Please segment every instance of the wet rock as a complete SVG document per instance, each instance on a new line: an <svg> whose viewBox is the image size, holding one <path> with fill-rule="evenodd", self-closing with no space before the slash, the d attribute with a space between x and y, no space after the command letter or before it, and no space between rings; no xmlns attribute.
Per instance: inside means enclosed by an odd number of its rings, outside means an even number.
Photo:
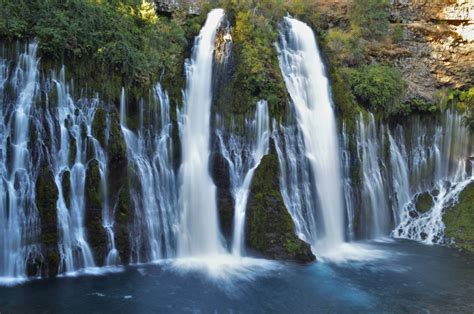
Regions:
<svg viewBox="0 0 474 314"><path fill-rule="evenodd" d="M287 260L292 260L300 262L313 262L315 258L311 251L310 245L298 238L295 233L295 225L285 205L280 191L279 172L280 172L278 160L275 151L274 145L272 145L271 154L264 156L255 172L254 179L251 188L247 213L246 218L246 226L245 230L247 246L261 253L267 258Z"/></svg>
<svg viewBox="0 0 474 314"><path fill-rule="evenodd" d="M429 192L425 192L420 194L416 197L415 206L417 211L421 213L424 213L429 211L434 205L433 199Z"/></svg>
<svg viewBox="0 0 474 314"><path fill-rule="evenodd" d="M101 182L99 164L95 159L89 162L86 173L85 194L85 225L87 232L87 239L94 256L94 259L98 265L102 265L107 253L107 234L103 225L102 218L103 195L101 189Z"/></svg>
<svg viewBox="0 0 474 314"><path fill-rule="evenodd" d="M234 201L231 193L229 167L227 160L218 152L214 152L212 155L212 174L217 190L217 197L221 230L226 238L230 239L232 235L234 214Z"/></svg>
<svg viewBox="0 0 474 314"><path fill-rule="evenodd" d="M43 166L39 172L36 183L36 204L40 219L40 227L41 231L40 242L44 258L41 262L41 276L54 276L57 274L59 266L59 256L58 245L59 237L57 213L56 205L57 203L59 192L55 183L53 174L47 166ZM32 264L28 267L32 272Z"/></svg>

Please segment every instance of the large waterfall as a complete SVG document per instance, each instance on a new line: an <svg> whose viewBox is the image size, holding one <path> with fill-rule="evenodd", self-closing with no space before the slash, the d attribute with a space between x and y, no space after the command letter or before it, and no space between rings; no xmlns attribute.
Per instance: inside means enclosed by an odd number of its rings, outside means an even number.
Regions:
<svg viewBox="0 0 474 314"><path fill-rule="evenodd" d="M216 188L209 173L210 137L210 110L212 98L212 85L213 54L215 47L215 41L217 29L224 16L224 10L216 9L209 13L206 23L196 38L191 59L186 65L187 86L184 96L184 107L181 116L180 130L182 153L182 163L180 171L180 180L181 184L179 201L182 209L181 216L181 228L178 239L179 256L186 256L218 254L223 251L217 217L216 194Z"/></svg>
<svg viewBox="0 0 474 314"><path fill-rule="evenodd" d="M322 253L333 249L345 241L344 224L345 219L342 192L342 183L340 171L338 139L334 114L329 89L329 84L317 46L313 32L309 26L297 20L287 17L285 20L279 43L279 55L280 65L286 85L296 112L299 127L304 139L305 153L310 165L315 185L315 193L320 210L320 223L318 223L318 236L316 242L311 242Z"/></svg>

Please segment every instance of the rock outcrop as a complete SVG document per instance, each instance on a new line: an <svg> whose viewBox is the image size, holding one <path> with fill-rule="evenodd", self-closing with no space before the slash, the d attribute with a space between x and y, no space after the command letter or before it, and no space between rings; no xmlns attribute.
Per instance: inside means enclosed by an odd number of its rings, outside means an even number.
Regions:
<svg viewBox="0 0 474 314"><path fill-rule="evenodd" d="M390 13L390 20L394 29L397 27L402 29L402 38L384 55L401 70L404 77L408 84L407 91L407 99L420 98L430 102L434 100L438 89L445 87L458 88L465 88L474 85L474 3L470 0L391 0Z"/></svg>
<svg viewBox="0 0 474 314"><path fill-rule="evenodd" d="M264 156L255 172L250 194L246 218L246 226L245 230L247 247L256 250L268 258L286 260L292 260L302 262L313 262L315 258L311 251L310 245L300 239L296 236L294 223L284 203L280 190L279 174L280 170L278 160L274 147L272 147L271 154Z"/></svg>

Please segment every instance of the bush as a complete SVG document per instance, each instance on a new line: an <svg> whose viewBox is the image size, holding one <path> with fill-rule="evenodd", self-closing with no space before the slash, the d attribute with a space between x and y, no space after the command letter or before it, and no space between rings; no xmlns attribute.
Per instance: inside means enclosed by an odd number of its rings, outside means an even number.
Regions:
<svg viewBox="0 0 474 314"><path fill-rule="evenodd" d="M147 87L154 83L163 72L170 76L180 76L187 42L186 29L193 29L196 18L190 18L181 23L178 19L157 15L152 2L141 0L110 0L106 1L76 0L63 1L59 0L19 0L13 4L8 0L0 0L0 37L12 40L19 39L38 38L40 52L44 57L54 60L92 60L95 66L104 67L106 71L111 71L121 76L125 84Z"/></svg>
<svg viewBox="0 0 474 314"><path fill-rule="evenodd" d="M383 65L373 64L375 65L366 66L359 69L354 69L350 70L350 85L353 93L359 103L360 103L368 109L378 111L383 111L390 114L393 113L403 97L405 88L405 83L402 78L400 71L398 69Z"/></svg>

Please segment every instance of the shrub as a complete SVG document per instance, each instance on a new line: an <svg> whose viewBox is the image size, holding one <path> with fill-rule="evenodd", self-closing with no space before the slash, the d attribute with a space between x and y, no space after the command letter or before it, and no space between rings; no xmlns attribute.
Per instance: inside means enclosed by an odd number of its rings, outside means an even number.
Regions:
<svg viewBox="0 0 474 314"><path fill-rule="evenodd" d="M359 103L371 110L380 111L384 111L390 114L394 112L395 108L403 97L405 87L405 83L402 78L401 74L398 69L382 65L375 64L357 69L350 70L350 85L353 93Z"/></svg>

